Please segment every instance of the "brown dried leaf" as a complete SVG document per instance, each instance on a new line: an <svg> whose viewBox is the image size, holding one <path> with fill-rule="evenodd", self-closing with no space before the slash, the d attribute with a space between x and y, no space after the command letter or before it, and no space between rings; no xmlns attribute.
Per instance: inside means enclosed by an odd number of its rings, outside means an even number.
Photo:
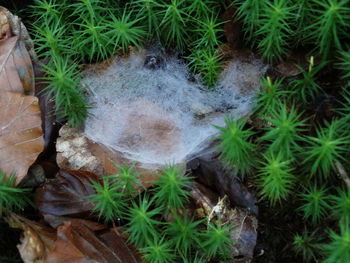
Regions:
<svg viewBox="0 0 350 263"><path fill-rule="evenodd" d="M75 216L86 217L90 216L93 205L87 202L87 197L95 192L91 186L91 181L97 181L98 177L92 173L84 171L68 171L60 170L55 179L50 179L42 186L37 189L35 198L37 207L42 214L47 214L59 216Z"/></svg>
<svg viewBox="0 0 350 263"><path fill-rule="evenodd" d="M253 257L257 239L257 219L253 215L246 211L237 207L238 208L231 208L225 197L221 198L208 188L200 184L196 183L192 185L191 194L192 198L195 202L196 208L196 215L200 217L205 218L209 221L216 220L214 219L219 218L224 222L229 222L233 227L231 228L232 234L231 238L233 241L232 254L235 258L229 263L244 262L249 262Z"/></svg>
<svg viewBox="0 0 350 263"><path fill-rule="evenodd" d="M47 263L76 263L80 262L89 263L135 263L142 262L139 256L135 250L128 247L122 237L120 237L114 229L107 230L102 232L95 232L84 224L80 224L78 220L67 221L57 229L57 240L54 248L48 256L46 260Z"/></svg>
<svg viewBox="0 0 350 263"><path fill-rule="evenodd" d="M25 92L28 93L33 91L34 83L34 73L32 64L31 59L28 52L25 47L24 43L20 40L19 36L14 36L9 38L0 40L0 90L5 91L9 91L23 93Z"/></svg>
<svg viewBox="0 0 350 263"><path fill-rule="evenodd" d="M52 229L36 222L31 221L18 215L12 213L7 219L10 226L14 228L18 228L23 230L23 235L21 238L21 243L17 246L23 261L26 263L44 263L46 256L49 251L53 249L56 236L55 231Z"/></svg>
<svg viewBox="0 0 350 263"><path fill-rule="evenodd" d="M19 183L27 173L29 167L36 159L38 155L42 152L44 143L42 135L40 111L37 98L32 96L25 96L24 94L2 91L0 98L0 169L8 174L15 173L17 178L16 182Z"/></svg>
<svg viewBox="0 0 350 263"><path fill-rule="evenodd" d="M0 39L5 39L11 36L12 34L10 24L8 19L5 13L0 11Z"/></svg>

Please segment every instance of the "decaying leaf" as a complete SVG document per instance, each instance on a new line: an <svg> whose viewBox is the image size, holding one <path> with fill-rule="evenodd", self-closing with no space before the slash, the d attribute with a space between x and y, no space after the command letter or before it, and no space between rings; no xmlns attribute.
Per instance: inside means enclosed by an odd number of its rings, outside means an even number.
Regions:
<svg viewBox="0 0 350 263"><path fill-rule="evenodd" d="M227 195L221 198L208 188L200 184L196 183L192 185L191 194L193 201L194 199L197 208L195 212L200 217L205 218L209 221L219 218L223 222L228 222L233 226L231 230L232 234L231 238L233 241L232 250L232 254L234 258L230 263L245 262L250 262L253 257L257 239L257 220L255 216L243 209L236 207L232 208L227 201Z"/></svg>
<svg viewBox="0 0 350 263"><path fill-rule="evenodd" d="M257 215L258 211L257 200L255 196L251 194L245 186L241 183L237 177L232 176L231 172L224 167L220 161L216 158L217 154L215 152L203 155L199 158L195 159L188 163L188 169L192 170L192 174L197 177L199 181L203 184L216 190L222 196L226 195L232 204L244 208L249 211Z"/></svg>
<svg viewBox="0 0 350 263"><path fill-rule="evenodd" d="M34 83L34 73L31 59L29 54L19 36L12 36L12 37L0 40L0 89L3 91L9 91L22 93L24 92L28 93L33 91Z"/></svg>
<svg viewBox="0 0 350 263"><path fill-rule="evenodd" d="M54 179L47 180L43 186L37 188L35 198L36 206L42 214L46 214L60 216L79 216L84 218L91 215L91 209L93 208L93 204L89 203L87 197L95 192L91 186L91 181L97 181L98 177L92 173L83 171L68 171L60 170Z"/></svg>
<svg viewBox="0 0 350 263"><path fill-rule="evenodd" d="M95 232L86 225L76 220L74 221L67 221L57 229L57 240L54 249L49 254L46 260L47 263L94 263L135 263L142 262L135 249L128 247L122 238L115 229L107 229L104 231Z"/></svg>
<svg viewBox="0 0 350 263"><path fill-rule="evenodd" d="M53 249L56 236L55 231L52 229L36 222L27 219L13 213L7 218L7 220L10 226L14 228L18 228L23 230L23 234L21 239L21 243L17 246L21 256L22 260L26 263L44 263L46 256L49 251Z"/></svg>
<svg viewBox="0 0 350 263"><path fill-rule="evenodd" d="M2 91L0 98L0 169L8 174L15 173L17 178L16 182L19 183L21 180L27 173L29 167L36 159L43 149L43 143L40 112L37 98L32 96L27 96L17 93Z"/></svg>

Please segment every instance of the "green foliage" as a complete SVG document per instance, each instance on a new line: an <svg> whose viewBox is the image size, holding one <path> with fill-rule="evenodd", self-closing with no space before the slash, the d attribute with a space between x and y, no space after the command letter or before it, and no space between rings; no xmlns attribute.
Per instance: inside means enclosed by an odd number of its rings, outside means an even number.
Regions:
<svg viewBox="0 0 350 263"><path fill-rule="evenodd" d="M188 34L186 29L187 27L187 22L188 18L186 13L186 9L184 4L184 0L169 0L168 2L164 2L158 5L160 9L159 14L162 18L160 25L160 31L162 32L164 43L167 47L173 47L181 51L187 46Z"/></svg>
<svg viewBox="0 0 350 263"><path fill-rule="evenodd" d="M114 45L114 50L120 47L124 53L129 50L129 46L134 46L140 48L147 34L143 26L138 25L138 22L143 18L137 19L131 18L131 12L127 13L126 8L121 16L117 17L110 13L109 18L107 26L108 34L110 40Z"/></svg>
<svg viewBox="0 0 350 263"><path fill-rule="evenodd" d="M157 175L157 181L151 182L155 185L154 192L155 192L154 197L157 206L162 207L169 209L175 210L181 208L183 208L189 197L189 191L191 183L191 177L185 175L181 175L181 169L174 166L170 166L167 168L162 170L160 174Z"/></svg>
<svg viewBox="0 0 350 263"><path fill-rule="evenodd" d="M344 189L338 189L337 193L338 194L331 197L332 203L332 212L334 217L338 218L342 222L350 222L350 189L342 190Z"/></svg>
<svg viewBox="0 0 350 263"><path fill-rule="evenodd" d="M318 128L316 131L316 137L308 137L304 140L310 145L305 148L304 157L303 163L308 165L310 168L310 172L312 175L319 174L325 178L328 177L331 171L336 169L335 164L336 161L346 161L344 155L348 150L349 137L346 137L339 135L339 122L334 121L330 123L326 123L326 127Z"/></svg>
<svg viewBox="0 0 350 263"><path fill-rule="evenodd" d="M258 172L258 176L257 183L261 188L260 195L264 198L268 199L271 205L275 205L288 197L292 192L295 181L295 177L292 173L293 170L290 166L290 161L285 160L280 153L276 154L269 152L263 155L264 159L261 163L261 166Z"/></svg>
<svg viewBox="0 0 350 263"><path fill-rule="evenodd" d="M245 32L245 37L248 41L252 41L255 37L256 32L259 27L259 22L262 11L262 10L267 7L265 6L267 1L257 0L233 0L233 3L238 7L237 10L237 17L242 21L244 26L243 29Z"/></svg>
<svg viewBox="0 0 350 263"><path fill-rule="evenodd" d="M339 68L343 71L343 75L341 77L344 79L349 79L350 81L350 49L347 51L343 51L340 53L341 57L341 62L339 64Z"/></svg>
<svg viewBox="0 0 350 263"><path fill-rule="evenodd" d="M266 4L262 10L259 18L257 31L255 33L257 37L261 38L257 46L261 53L263 58L270 62L270 63L279 60L287 53L288 43L289 38L292 34L291 25L295 18L295 10L294 6L290 6L289 1L283 0L273 0L272 2L264 1Z"/></svg>
<svg viewBox="0 0 350 263"><path fill-rule="evenodd" d="M131 3L131 8L136 11L138 19L140 19L146 26L147 32L148 32L150 36L155 34L159 39L160 32L159 28L160 18L157 13L156 9L158 5L156 0L133 0Z"/></svg>
<svg viewBox="0 0 350 263"><path fill-rule="evenodd" d="M219 141L218 149L220 152L220 159L225 163L233 168L235 174L240 173L244 175L250 172L254 164L254 158L255 146L250 140L254 133L251 129L244 129L245 124L245 120L236 120L226 119L225 122L226 127L216 127L221 133L217 138Z"/></svg>
<svg viewBox="0 0 350 263"><path fill-rule="evenodd" d="M166 241L164 240L165 238L163 237L157 241L153 241L149 243L147 247L141 249L142 253L145 253L144 257L147 262L154 263L170 263L175 262L175 255L171 245L170 241Z"/></svg>
<svg viewBox="0 0 350 263"><path fill-rule="evenodd" d="M296 253L302 257L304 262L317 262L317 253L318 255L321 248L321 245L317 243L318 241L317 235L316 232L309 233L307 232L309 231L305 230L301 233L303 234L298 234L294 235L293 245L293 249Z"/></svg>
<svg viewBox="0 0 350 263"><path fill-rule="evenodd" d="M323 188L325 187L319 187L313 186L308 189L306 189L305 193L302 193L299 195L302 201L303 201L303 205L300 206L298 210L302 211L305 219L311 219L312 224L316 224L319 220L326 216L330 208L329 201L330 197L327 193L327 189Z"/></svg>
<svg viewBox="0 0 350 263"><path fill-rule="evenodd" d="M99 182L93 181L91 184L94 189L96 193L89 196L89 202L95 204L93 211L98 213L99 218L104 217L105 222L109 222L116 218L120 218L122 216L123 212L126 208L126 200L124 195L121 191L121 186L114 180L110 177L104 176L102 184Z"/></svg>
<svg viewBox="0 0 350 263"><path fill-rule="evenodd" d="M31 202L28 196L30 192L30 190L16 187L16 176L14 175L7 176L4 172L0 171L0 217L4 209L5 209L9 211L19 210L23 209L26 205L30 204Z"/></svg>
<svg viewBox="0 0 350 263"><path fill-rule="evenodd" d="M143 247L149 244L152 244L153 241L158 239L157 225L161 224L160 222L152 218L162 211L160 207L154 208L156 209L151 209L152 203L147 197L140 198L137 204L134 200L132 203L132 207L128 210L127 215L129 222L126 227L128 227L126 231L129 235L128 240L134 244L139 247Z"/></svg>
<svg viewBox="0 0 350 263"><path fill-rule="evenodd" d="M197 34L198 32L199 37L194 43L196 49L209 48L209 50L215 50L216 47L220 45L219 39L220 35L222 35L223 30L222 26L223 22L218 22L218 18L216 16L212 15L213 16L202 18L197 21L198 27L194 30Z"/></svg>
<svg viewBox="0 0 350 263"><path fill-rule="evenodd" d="M217 4L214 0L187 0L188 4L187 9L187 11L190 16L194 16L195 18L199 19L212 16L216 8L215 8Z"/></svg>
<svg viewBox="0 0 350 263"><path fill-rule="evenodd" d="M287 96L287 92L281 89L281 84L282 86L283 79L278 79L273 82L270 77L262 78L261 87L262 85L262 87L258 95L257 102L257 107L256 111L260 113L262 115L271 111L272 110L277 110L280 103L282 99L286 94Z"/></svg>
<svg viewBox="0 0 350 263"><path fill-rule="evenodd" d="M315 67L314 62L314 56L310 57L310 58L308 70L304 70L301 66L297 66L300 71L302 75L302 78L298 78L293 80L290 84L292 88L293 95L298 98L299 98L299 100L306 104L308 104L310 100L314 101L317 95L321 92L321 88L320 87L316 81L316 76L323 67L325 63L321 63Z"/></svg>
<svg viewBox="0 0 350 263"><path fill-rule="evenodd" d="M330 235L329 236L331 240L330 243L324 246L324 250L326 255L326 259L322 262L327 263L331 263L350 262L350 230L348 221L340 224L340 232L338 235L335 231L330 231Z"/></svg>
<svg viewBox="0 0 350 263"><path fill-rule="evenodd" d="M47 22L47 20L55 19L55 20L59 18L61 15L61 11L60 11L63 7L65 0L34 0L34 4L35 5L31 6L34 10L34 16L41 20L41 19Z"/></svg>
<svg viewBox="0 0 350 263"><path fill-rule="evenodd" d="M87 61L91 62L96 61L100 61L108 58L109 55L111 55L112 51L108 34L108 29L106 21L102 17L98 20L81 17L76 23L77 28L73 31L73 44L75 51L83 61Z"/></svg>
<svg viewBox="0 0 350 263"><path fill-rule="evenodd" d="M328 59L333 52L337 50L342 50L343 44L343 40L350 37L350 9L348 0L311 0L311 6L312 10L310 14L312 21L311 25L305 28L305 32L310 35L307 37L316 43L319 53L324 59Z"/></svg>
<svg viewBox="0 0 350 263"><path fill-rule="evenodd" d="M193 248L197 245L201 245L201 233L199 229L199 224L204 223L201 221L194 221L186 216L185 215L182 219L179 215L175 214L175 217L174 221L168 224L166 232L170 238L171 242L173 242L176 249L178 251L184 256L188 257L192 251Z"/></svg>
<svg viewBox="0 0 350 263"><path fill-rule="evenodd" d="M189 60L189 65L193 72L200 73L202 80L204 84L211 88L215 85L219 77L219 74L222 67L221 60L222 62L222 56L216 53L215 49L206 48L202 49L194 50L191 55L186 58Z"/></svg>
<svg viewBox="0 0 350 263"><path fill-rule="evenodd" d="M231 226L228 224L223 224L219 219L216 224L211 222L208 226L208 230L203 235L202 248L203 246L203 253L209 258L217 257L221 257L225 259L229 258L231 254L230 249L232 244L232 240L230 237L232 233L231 230Z"/></svg>
<svg viewBox="0 0 350 263"><path fill-rule="evenodd" d="M46 76L42 80L47 86L45 90L49 95L50 97L54 98L55 104L55 112L58 118L68 117L68 124L72 126L81 126L88 114L88 105L83 93L83 90L79 87L80 75L76 64L73 64L68 58L57 56L53 56L51 62L47 65L43 66Z"/></svg>
<svg viewBox="0 0 350 263"><path fill-rule="evenodd" d="M286 105L280 103L278 108L271 110L265 119L269 124L269 126L265 128L266 133L258 139L261 141L266 141L270 142L268 147L268 151L276 154L280 153L285 159L292 159L294 155L293 154L295 151L300 149L298 142L302 140L302 139L299 135L300 132L304 131L305 124L305 120L301 120L301 115L297 113L294 107L287 109Z"/></svg>
<svg viewBox="0 0 350 263"><path fill-rule="evenodd" d="M45 21L43 26L42 24L39 25L35 25L34 28L36 36L34 42L36 45L36 51L40 57L51 57L52 55L56 56L60 54L65 54L70 48L69 42L67 41L66 36L68 34L67 29L60 21Z"/></svg>
<svg viewBox="0 0 350 263"><path fill-rule="evenodd" d="M141 186L141 184L138 173L135 171L135 167L127 165L121 166L118 165L114 163L112 164L117 168L119 172L117 174L111 175L121 186L121 190L124 194L128 196L132 196L133 194L137 193L137 187Z"/></svg>

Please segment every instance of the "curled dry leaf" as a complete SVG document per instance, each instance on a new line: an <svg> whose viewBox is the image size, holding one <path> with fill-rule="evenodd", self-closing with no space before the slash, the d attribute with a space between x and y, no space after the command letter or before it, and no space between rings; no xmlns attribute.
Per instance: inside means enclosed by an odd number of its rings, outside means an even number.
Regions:
<svg viewBox="0 0 350 263"><path fill-rule="evenodd" d="M24 94L2 91L0 98L0 169L8 174L15 173L17 178L16 181L18 184L27 173L29 167L36 159L43 149L43 143L40 112L37 98L32 96L25 96Z"/></svg>
<svg viewBox="0 0 350 263"><path fill-rule="evenodd" d="M33 91L34 83L34 72L32 64L31 58L23 42L19 36L11 36L11 37L0 39L0 89L3 91L10 91L22 93L24 92L28 93ZM0 16L2 13L0 8L0 10Z"/></svg>
<svg viewBox="0 0 350 263"><path fill-rule="evenodd" d="M22 260L26 263L44 263L47 255L49 251L53 249L56 236L55 231L48 227L38 223L29 220L13 213L11 213L7 219L8 222L11 227L16 228L23 230L23 233L21 239L21 243L17 246L21 256Z"/></svg>
<svg viewBox="0 0 350 263"><path fill-rule="evenodd" d="M81 224L78 219L73 221L67 221L57 229L57 240L54 248L48 255L46 262L49 263L97 263L95 262L104 263L135 263L142 262L135 249L129 247L115 229L108 229L95 232L85 224Z"/></svg>
<svg viewBox="0 0 350 263"><path fill-rule="evenodd" d="M192 174L198 178L199 182L205 185L214 189L222 196L227 195L231 203L231 204L244 208L248 211L253 213L257 216L258 212L257 200L255 196L249 192L247 188L241 183L237 177L233 176L229 170L225 169L221 163L216 157L216 152L207 154L197 158L188 163L188 169L192 170Z"/></svg>
<svg viewBox="0 0 350 263"><path fill-rule="evenodd" d="M35 196L35 202L37 207L42 214L46 214L60 216L87 217L91 215L91 209L93 208L93 204L89 203L87 197L95 192L91 186L91 181L97 181L98 177L92 173L84 171L70 171L60 170L54 179L47 180L43 186L37 188Z"/></svg>

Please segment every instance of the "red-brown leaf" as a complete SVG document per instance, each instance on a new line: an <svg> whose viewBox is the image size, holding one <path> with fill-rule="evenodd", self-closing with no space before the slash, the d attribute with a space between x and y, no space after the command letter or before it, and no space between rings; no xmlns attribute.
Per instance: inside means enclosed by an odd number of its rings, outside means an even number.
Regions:
<svg viewBox="0 0 350 263"><path fill-rule="evenodd" d="M79 216L84 217L90 215L93 205L87 202L88 201L87 197L95 192L94 191L90 184L92 180L98 181L98 179L93 173L82 171L70 171L60 170L54 179L50 179L42 186L36 189L36 205L42 214L48 214L60 216Z"/></svg>

